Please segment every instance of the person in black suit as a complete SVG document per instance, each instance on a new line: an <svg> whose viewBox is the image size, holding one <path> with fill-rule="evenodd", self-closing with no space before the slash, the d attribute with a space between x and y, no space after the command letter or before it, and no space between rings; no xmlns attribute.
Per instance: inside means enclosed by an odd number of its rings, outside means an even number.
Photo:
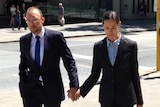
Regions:
<svg viewBox="0 0 160 107"><path fill-rule="evenodd" d="M27 9L26 16L26 22L31 33L29 33L25 35L20 38L20 54L19 75L20 79L19 84L20 93L23 100L23 103L24 107L42 107L43 104L44 106L45 107L60 107L61 105L61 101L65 99L64 88L61 75L60 68L60 58L62 58L65 67L68 73L70 82L69 84L70 86L70 90L72 90L72 98L79 87L79 82L77 72L77 68L74 60L70 50L66 43L66 41L62 33L57 31L49 30L43 27L43 24L45 20L40 9L36 7L31 7Z"/></svg>
<svg viewBox="0 0 160 107"><path fill-rule="evenodd" d="M80 96L85 97L88 93L93 87L96 83L102 72L102 76L100 84L99 101L101 105L101 107L133 107L136 103L137 107L143 107L143 101L141 89L140 80L138 70L137 48L137 43L134 41L127 38L123 35L121 34L119 29L121 24L120 18L116 12L111 10L104 12L102 19L103 26L106 36L104 39L94 44L93 53L93 61L91 73L89 77L87 79L76 93L75 97L77 101ZM68 91L68 97L72 98L70 91Z"/></svg>

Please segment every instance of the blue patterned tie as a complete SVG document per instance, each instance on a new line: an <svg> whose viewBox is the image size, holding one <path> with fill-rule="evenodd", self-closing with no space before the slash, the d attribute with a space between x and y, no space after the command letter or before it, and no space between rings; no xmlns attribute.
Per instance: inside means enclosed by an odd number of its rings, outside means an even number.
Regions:
<svg viewBox="0 0 160 107"><path fill-rule="evenodd" d="M38 66L39 68L40 66L40 39L39 41L40 37L38 36L36 36L36 40L35 51L35 61Z"/></svg>

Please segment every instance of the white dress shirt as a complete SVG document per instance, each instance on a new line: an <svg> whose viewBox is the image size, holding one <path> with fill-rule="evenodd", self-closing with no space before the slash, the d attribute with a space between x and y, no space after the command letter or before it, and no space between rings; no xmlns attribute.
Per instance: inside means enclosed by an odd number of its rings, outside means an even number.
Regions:
<svg viewBox="0 0 160 107"><path fill-rule="evenodd" d="M40 65L42 66L43 59L44 53L44 34L45 30L44 27L42 27L42 31L40 32L41 33L36 36L40 36L39 41L40 39ZM34 34L32 33L31 43L30 52L32 59L35 60L35 50L36 40L35 36L37 35ZM40 76L39 80L43 81L42 80L42 77Z"/></svg>

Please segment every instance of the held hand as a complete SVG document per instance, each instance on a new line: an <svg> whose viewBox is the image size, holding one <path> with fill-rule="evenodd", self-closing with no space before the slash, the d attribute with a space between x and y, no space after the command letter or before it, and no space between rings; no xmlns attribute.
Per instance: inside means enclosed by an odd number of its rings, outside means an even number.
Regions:
<svg viewBox="0 0 160 107"><path fill-rule="evenodd" d="M79 99L80 95L80 89L78 89L75 94L75 98L78 99Z"/></svg>
<svg viewBox="0 0 160 107"><path fill-rule="evenodd" d="M137 107L143 107L143 105L137 105Z"/></svg>
<svg viewBox="0 0 160 107"><path fill-rule="evenodd" d="M75 100L79 99L80 95L80 93L76 92L80 89L76 88L72 88L66 92L68 92L68 98L71 98L72 101L77 101Z"/></svg>

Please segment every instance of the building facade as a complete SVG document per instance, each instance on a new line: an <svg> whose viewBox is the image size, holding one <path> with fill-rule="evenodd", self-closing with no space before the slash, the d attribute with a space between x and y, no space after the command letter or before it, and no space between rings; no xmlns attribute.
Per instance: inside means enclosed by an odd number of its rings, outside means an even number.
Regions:
<svg viewBox="0 0 160 107"><path fill-rule="evenodd" d="M0 15L5 15L7 10L8 11L10 10L8 9L11 3L16 3L16 5L20 5L23 3L27 4L28 7L34 5L35 5L39 6L42 10L44 14L48 15L52 15L57 14L58 3L61 2L63 3L65 10L65 14L66 16L75 17L96 19L100 19L104 11L109 10L113 10L117 11L120 15L122 19L134 19L141 18L142 16L139 11L140 6L141 4L145 4L146 9L146 13L147 17L145 18L154 18L156 17L156 13L155 13L153 8L154 4L154 0L8 0L10 3L7 8L6 0L2 0L0 2Z"/></svg>

